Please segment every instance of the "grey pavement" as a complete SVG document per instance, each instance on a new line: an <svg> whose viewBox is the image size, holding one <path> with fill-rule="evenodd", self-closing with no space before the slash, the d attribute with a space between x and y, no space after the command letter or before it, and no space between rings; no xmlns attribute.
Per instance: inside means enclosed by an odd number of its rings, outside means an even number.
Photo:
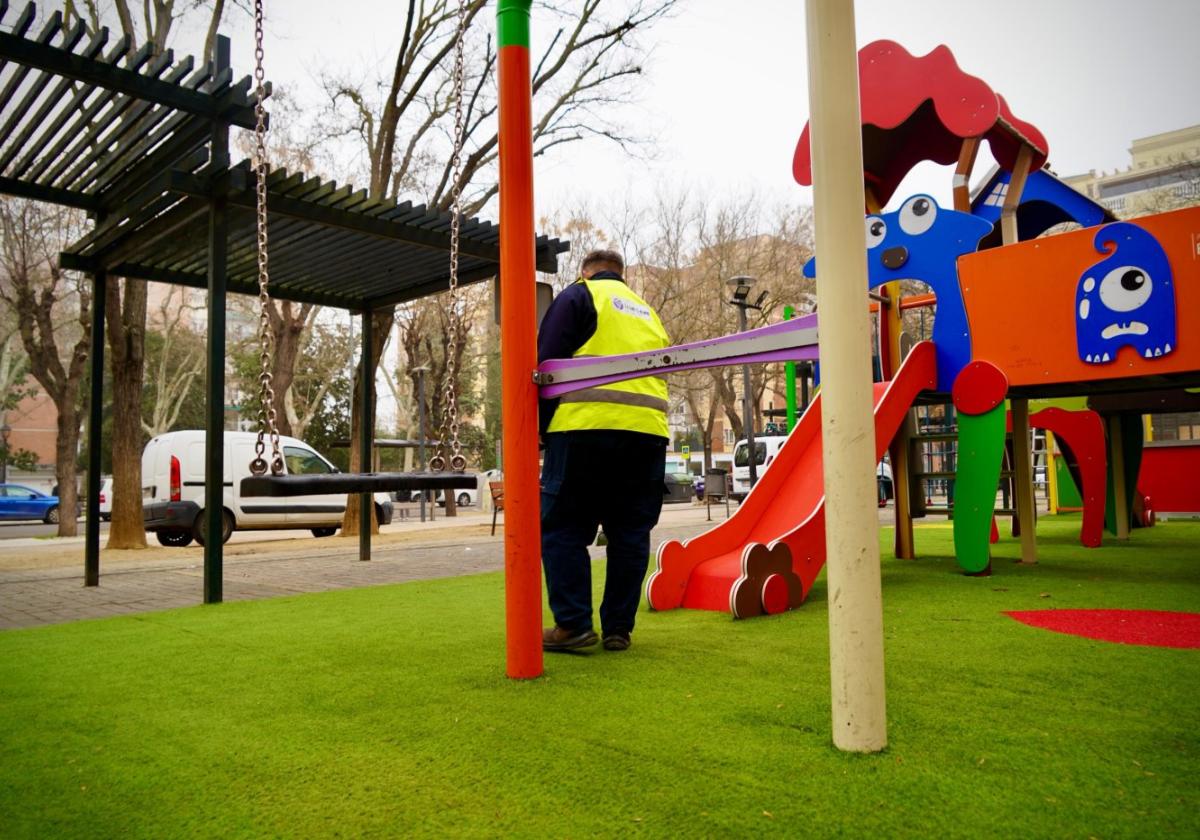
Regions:
<svg viewBox="0 0 1200 840"><path fill-rule="evenodd" d="M245 545L255 553L225 554L223 582L224 600L238 601L464 575L503 569L503 527L492 537L487 533L491 515L465 512L456 518L441 518L432 522L400 522L384 527L381 542L373 547L371 562L358 561L357 540L336 538L295 540L299 532L236 532L231 545ZM82 539L65 547L79 556L71 566L59 564L40 567L34 559L18 569L0 568L0 630L18 628L197 605L202 601L203 562L197 549L156 550L143 562L106 562L107 552L102 552L100 587L82 586ZM704 505L667 505L653 536L653 546L666 539L683 539L699 534L725 518L724 505L714 506L708 523ZM13 544L36 541L13 540L0 544L0 560L14 552L44 550L45 540L36 547ZM891 508L880 511L881 525L891 522ZM396 533L405 535L402 543L382 541ZM603 548L593 548L593 556L603 556Z"/></svg>

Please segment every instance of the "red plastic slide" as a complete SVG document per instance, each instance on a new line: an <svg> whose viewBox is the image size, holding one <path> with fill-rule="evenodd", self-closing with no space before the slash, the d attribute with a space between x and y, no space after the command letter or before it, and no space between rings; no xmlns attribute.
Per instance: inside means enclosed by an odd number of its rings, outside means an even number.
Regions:
<svg viewBox="0 0 1200 840"><path fill-rule="evenodd" d="M812 403L768 469L734 515L707 532L685 542L669 541L659 547L656 558L657 569L645 584L650 608L663 610L681 607L731 612L737 618L780 612L801 605L825 561L823 463L819 398ZM918 393L936 385L936 363L933 343L923 342L915 346L893 380L875 385L876 458L881 458ZM877 527L873 520L863 527Z"/></svg>

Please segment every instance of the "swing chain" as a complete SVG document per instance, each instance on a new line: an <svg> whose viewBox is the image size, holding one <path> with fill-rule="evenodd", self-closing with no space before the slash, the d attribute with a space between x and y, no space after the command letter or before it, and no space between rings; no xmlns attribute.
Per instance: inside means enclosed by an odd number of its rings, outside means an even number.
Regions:
<svg viewBox="0 0 1200 840"><path fill-rule="evenodd" d="M266 187L268 170L265 137L266 130L264 57L263 0L255 0L255 63L254 77L256 82L254 163L256 186L257 257L259 294L260 386L259 426L255 449L255 457L250 465L251 474L258 476L264 475L268 470L264 437L269 434L272 452L269 468L272 475L283 475L284 467L276 421L275 394L272 385L271 361L273 354L273 335L270 322L267 204Z"/></svg>
<svg viewBox="0 0 1200 840"><path fill-rule="evenodd" d="M445 408L438 452L430 461L431 472L442 472L446 467L445 448L447 435L450 440L451 452L449 463L451 470L461 472L465 469L466 460L461 451L457 403L456 358L462 329L458 288L458 267L460 248L462 150L464 143L464 120L463 103L464 81L464 46L466 27L466 0L459 0L452 84L454 100L455 129L453 145L451 191L452 195L449 292L449 317L448 344L446 349Z"/></svg>

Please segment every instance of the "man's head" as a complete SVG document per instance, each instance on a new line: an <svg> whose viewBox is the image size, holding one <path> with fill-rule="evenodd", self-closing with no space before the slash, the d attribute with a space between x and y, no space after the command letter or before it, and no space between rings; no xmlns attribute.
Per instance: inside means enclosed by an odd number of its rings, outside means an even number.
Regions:
<svg viewBox="0 0 1200 840"><path fill-rule="evenodd" d="M624 270L624 261L621 255L613 250L602 249L589 252L583 259L580 268L580 273L583 278L588 279L601 272L608 271L623 276Z"/></svg>

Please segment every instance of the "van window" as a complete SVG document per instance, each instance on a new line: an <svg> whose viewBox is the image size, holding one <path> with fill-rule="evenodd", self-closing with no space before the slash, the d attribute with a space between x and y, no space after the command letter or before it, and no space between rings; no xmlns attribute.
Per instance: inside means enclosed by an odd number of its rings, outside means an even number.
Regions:
<svg viewBox="0 0 1200 840"><path fill-rule="evenodd" d="M290 446L284 446L283 453L287 468L289 474L298 475L327 474L331 472L329 465L311 450Z"/></svg>
<svg viewBox="0 0 1200 840"><path fill-rule="evenodd" d="M735 450L734 459L734 463L736 467L749 467L748 443L740 443ZM766 459L766 446L765 442L755 440L755 461L756 465L764 464Z"/></svg>

